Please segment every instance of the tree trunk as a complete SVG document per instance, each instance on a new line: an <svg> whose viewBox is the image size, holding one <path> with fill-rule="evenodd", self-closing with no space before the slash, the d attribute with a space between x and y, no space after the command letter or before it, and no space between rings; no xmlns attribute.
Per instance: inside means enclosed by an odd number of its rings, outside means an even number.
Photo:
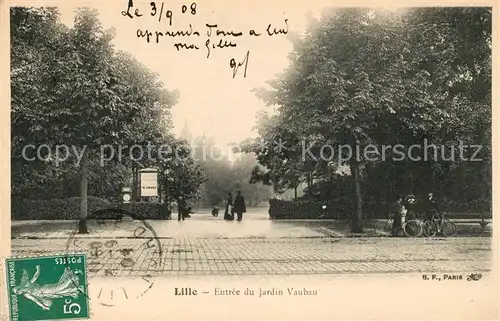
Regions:
<svg viewBox="0 0 500 321"><path fill-rule="evenodd" d="M87 223L88 205L88 194L87 196L88 190L88 164L87 160L88 156L88 152L85 148L83 154L81 161L80 168L80 211L79 230L79 234L84 234L88 233Z"/></svg>
<svg viewBox="0 0 500 321"><path fill-rule="evenodd" d="M168 186L168 177L165 177L165 183L164 187L165 193L165 202L168 204L170 201Z"/></svg>
<svg viewBox="0 0 500 321"><path fill-rule="evenodd" d="M351 231L354 233L362 233L362 220L363 216L362 207L361 181L360 173L359 164L355 159L350 166L351 170L354 180L355 204L355 215L352 221Z"/></svg>
<svg viewBox="0 0 500 321"><path fill-rule="evenodd" d="M307 174L307 182L308 190L308 194L309 200L312 196L312 174L313 173L309 172Z"/></svg>
<svg viewBox="0 0 500 321"><path fill-rule="evenodd" d="M297 200L297 190L298 188L296 184L294 187L294 199Z"/></svg>
<svg viewBox="0 0 500 321"><path fill-rule="evenodd" d="M159 178L157 183L158 187L158 196L159 202L161 205L162 201L162 187L160 175L158 175Z"/></svg>

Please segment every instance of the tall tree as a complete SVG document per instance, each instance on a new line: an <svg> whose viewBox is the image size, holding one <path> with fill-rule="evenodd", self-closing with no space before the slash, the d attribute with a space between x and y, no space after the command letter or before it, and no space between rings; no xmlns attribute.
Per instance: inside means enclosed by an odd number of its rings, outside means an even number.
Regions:
<svg viewBox="0 0 500 321"><path fill-rule="evenodd" d="M362 231L362 181L368 160L362 155L355 154L359 145L361 151L367 145L401 144L408 146L413 143L421 143L425 137L430 143L449 144L456 143L458 137L470 137L470 132L466 130L472 105L471 94L452 94L451 88L457 87L468 78L464 63L456 63L455 54L461 51L454 48L468 48L473 44L471 36L460 32L458 17L467 17L475 27L475 32L481 34L480 48L487 52L488 42L488 9L447 8L437 12L419 8L407 12L364 9L328 9L324 11L320 20L311 24L304 37L293 37L294 49L290 56L290 66L276 79L269 82L271 89L256 90L257 95L271 105L277 105L276 128L281 136L289 133L303 141L320 140L319 144L340 145L350 146L351 155L347 160L353 180L356 213L353 218L352 231L357 232ZM472 59L472 67L487 61L487 54ZM317 160L317 150L311 153L313 161ZM345 159L348 155L336 154L337 159ZM487 63L479 74L483 75L488 69ZM483 110L489 106L484 100L481 106Z"/></svg>
<svg viewBox="0 0 500 321"><path fill-rule="evenodd" d="M80 172L81 211L79 229L80 233L86 233L87 201L89 166L99 154L101 146L108 144L114 147L135 144L143 145L147 140L164 141L170 125L169 109L176 102L176 93L166 91L155 75L142 65L123 53L116 53L112 45L113 31L103 29L94 10L83 8L76 10L74 27L70 29L58 22L56 10L18 8L12 12L13 65L12 70L13 96L12 100L13 148L18 158L23 146L30 143L37 144L77 146L83 155L76 163ZM42 32L40 37L33 37L38 31ZM25 99L25 92L30 97L37 99Z"/></svg>
<svg viewBox="0 0 500 321"><path fill-rule="evenodd" d="M170 146L173 150L172 154L160 160L156 164L160 173L160 181L164 184L165 198L166 202L177 200L181 197L186 200L187 199L198 198L200 193L200 186L207 180L207 176L202 165L197 162L193 155L191 148L185 140L177 140Z"/></svg>

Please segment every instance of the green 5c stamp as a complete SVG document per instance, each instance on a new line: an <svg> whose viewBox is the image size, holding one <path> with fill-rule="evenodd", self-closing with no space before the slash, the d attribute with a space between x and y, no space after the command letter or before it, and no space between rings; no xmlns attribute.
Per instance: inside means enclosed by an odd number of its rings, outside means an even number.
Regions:
<svg viewBox="0 0 500 321"><path fill-rule="evenodd" d="M10 316L11 321L80 319L89 318L89 311L86 266L86 256L82 253L72 255L61 255L26 258L10 258L6 260L7 287L9 300Z"/></svg>

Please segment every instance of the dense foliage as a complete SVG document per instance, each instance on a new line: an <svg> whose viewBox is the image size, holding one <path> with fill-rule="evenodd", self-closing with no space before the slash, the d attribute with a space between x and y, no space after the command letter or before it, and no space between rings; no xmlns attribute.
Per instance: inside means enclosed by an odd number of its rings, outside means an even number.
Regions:
<svg viewBox="0 0 500 321"><path fill-rule="evenodd" d="M408 193L421 194L432 192L459 202L491 199L491 8L462 8L417 8L393 10L371 9L326 9L319 20L312 18L305 35L290 37L295 47L290 56L290 66L268 85L255 91L268 105L276 107L277 113L263 113L259 120L259 138L246 141L246 151L255 153L264 170L255 170L253 178L275 185L275 189L296 188L302 182L306 182L309 197L319 182L340 179L335 174L342 165L348 166L352 184L347 196L352 196L355 206L353 232L362 229L364 199L374 202L388 202ZM402 144L406 148L414 144L424 146L424 141L446 149L448 158L450 149L462 143L482 146L477 162L460 160L457 150L453 160L430 156L427 160L393 159L394 154L389 151L384 160L369 160L364 156L347 158L345 154L328 152L320 148L325 144L332 146L349 145L352 151L371 145L381 151L383 146ZM273 142L286 141L285 149L277 149ZM310 153L303 155L304 147L311 144ZM470 148L464 155L472 158L474 150ZM413 156L424 156L423 148Z"/></svg>
<svg viewBox="0 0 500 321"><path fill-rule="evenodd" d="M15 200L12 204L12 219L17 220L78 220L80 215L80 206L81 200L77 197L69 198L39 199L34 200L28 199ZM122 207L120 202L113 203L101 198L88 196L88 217L95 219L116 219L124 214L118 210ZM141 202L133 204L132 211L133 217L144 219L166 219L169 215L168 210L164 203L152 202Z"/></svg>
<svg viewBox="0 0 500 321"><path fill-rule="evenodd" d="M32 8L16 7L11 9L11 105L12 151L11 155L12 175L12 196L14 200L30 198L42 199L80 196L80 232L85 232L88 209L88 194L113 200L120 196L121 186L130 186L135 179L130 170L135 173L140 166L158 166L158 159L137 161L129 149L125 149L123 157L103 162L101 151L102 146L109 145L117 151L120 146L144 146L148 143L158 146L175 142L170 130L172 126L171 122L170 109L177 101L177 93L166 89L155 74L127 53L118 51L112 46L113 30L103 30L95 11L87 8L78 9L75 14L74 24L71 28L59 22L59 14L56 8ZM192 160L188 157L178 167L190 175L180 175L173 188L180 188L177 194L191 195L198 188L201 174L197 168L192 168ZM55 145L63 145L77 150L82 157L76 157L74 152L68 159L62 160L54 156ZM47 145L53 153L45 152L32 162L26 159L36 156L36 149L29 149L27 155L23 155L24 148L28 145L38 146Z"/></svg>

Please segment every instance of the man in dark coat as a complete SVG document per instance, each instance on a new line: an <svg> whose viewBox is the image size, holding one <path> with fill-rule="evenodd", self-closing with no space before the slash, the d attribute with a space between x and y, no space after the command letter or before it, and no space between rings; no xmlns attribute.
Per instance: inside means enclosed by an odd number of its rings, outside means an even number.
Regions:
<svg viewBox="0 0 500 321"><path fill-rule="evenodd" d="M242 220L242 216L246 211L246 206L244 198L241 194L241 191L238 191L234 201L234 211L237 215L237 221L241 221Z"/></svg>
<svg viewBox="0 0 500 321"><path fill-rule="evenodd" d="M180 196L178 199L178 221L184 221L185 219L185 213L187 209L187 202Z"/></svg>

